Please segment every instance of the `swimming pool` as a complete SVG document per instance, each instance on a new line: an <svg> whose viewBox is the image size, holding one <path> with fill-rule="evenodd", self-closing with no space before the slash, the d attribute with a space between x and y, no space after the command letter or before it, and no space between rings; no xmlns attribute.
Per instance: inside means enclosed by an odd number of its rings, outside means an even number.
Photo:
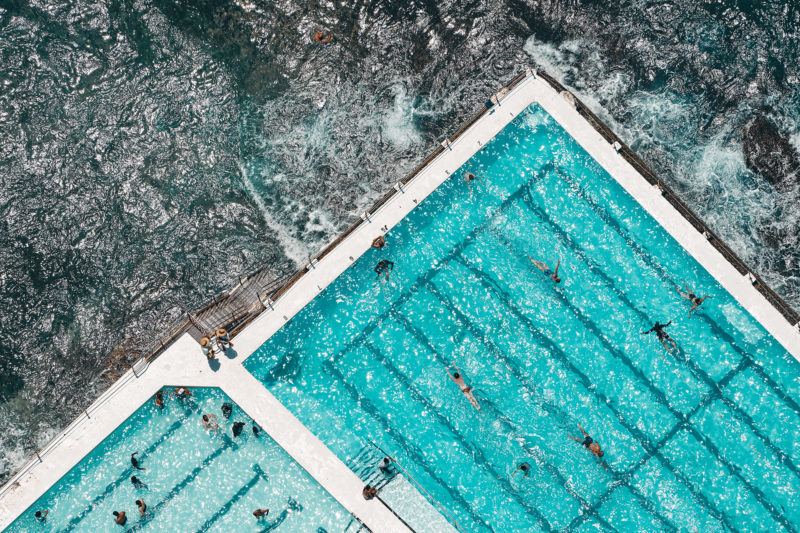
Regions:
<svg viewBox="0 0 800 533"><path fill-rule="evenodd" d="M695 530L699 531L800 529L799 466L800 368L797 362L688 254L538 105L530 106L386 236L387 247L368 251L243 364L342 459L349 462L372 440L388 452L469 531ZM473 388L482 411L474 410L445 371L455 363ZM580 436L579 422L602 447L607 470L584 448L567 436ZM667 321L678 348L667 352L654 336L640 333ZM712 296L689 318L690 303L678 293L685 283L700 296ZM559 266L559 285L534 266L531 259ZM380 259L394 262L388 281L376 278L374 268ZM531 465L527 477L511 473L522 461ZM467 171L478 177L465 181Z"/></svg>
<svg viewBox="0 0 800 533"><path fill-rule="evenodd" d="M180 398L166 392L163 412L150 400L139 409L11 525L7 531L236 531L294 531L325 532L358 531L360 524L263 432L254 436L252 419L218 389L189 387L192 397ZM220 430L209 433L202 425L202 414L215 414ZM112 511L125 511L128 520L124 528L114 524ZM255 509L270 508L269 514L259 522L252 514ZM243 430L238 437L232 435L233 422L244 422ZM49 509L46 522L38 522L33 513ZM142 471L132 468L130 457L136 451ZM135 501L142 498L148 507L141 517ZM233 408L229 419L224 416L220 408L227 402ZM135 475L147 486L139 489L134 487L130 478Z"/></svg>

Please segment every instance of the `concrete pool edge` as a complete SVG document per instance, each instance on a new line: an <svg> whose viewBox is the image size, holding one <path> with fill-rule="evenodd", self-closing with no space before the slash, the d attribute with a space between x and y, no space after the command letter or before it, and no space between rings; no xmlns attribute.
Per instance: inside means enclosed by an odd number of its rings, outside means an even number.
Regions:
<svg viewBox="0 0 800 533"><path fill-rule="evenodd" d="M800 361L800 332L686 218L583 117L573 103L548 82L530 71L512 81L510 90L489 110L483 112L464 126L402 183L321 253L278 292L279 297L249 322L234 339L238 354L230 361L222 355L219 368L213 370L201 356L198 344L186 333L156 358L139 362L86 410L88 416L76 419L43 450L44 459L27 464L0 489L0 529L8 526L159 389L166 385L219 387L267 430L271 437L345 508L374 531L408 531L407 527L377 502L365 502L359 493L363 485L356 475L244 368L241 363L369 249L374 237L385 234L530 104L539 103L654 219L728 291L794 357ZM240 386L262 401L263 406L245 398Z"/></svg>

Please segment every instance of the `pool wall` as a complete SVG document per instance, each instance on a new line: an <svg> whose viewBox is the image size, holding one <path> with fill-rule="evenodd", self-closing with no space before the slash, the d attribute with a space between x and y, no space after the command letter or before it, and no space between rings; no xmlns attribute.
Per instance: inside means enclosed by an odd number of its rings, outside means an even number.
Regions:
<svg viewBox="0 0 800 533"><path fill-rule="evenodd" d="M362 500L360 479L255 379L241 363L369 249L374 238L391 229L530 104L538 103L722 285L773 335L791 355L800 361L800 332L794 312L748 270L746 274L724 253L699 225L688 220L665 193L665 188L642 174L641 167L612 133L610 137L581 103L552 80L528 70L490 98L496 103L473 118L454 135L444 141L428 159L381 200L355 224L308 263L253 314L235 334L235 352L220 356L214 365L205 360L196 341L186 333L154 358L143 358L0 489L0 528L6 527L103 440L153 394L168 383L221 388L343 506L373 531L409 531L408 527L381 502Z"/></svg>

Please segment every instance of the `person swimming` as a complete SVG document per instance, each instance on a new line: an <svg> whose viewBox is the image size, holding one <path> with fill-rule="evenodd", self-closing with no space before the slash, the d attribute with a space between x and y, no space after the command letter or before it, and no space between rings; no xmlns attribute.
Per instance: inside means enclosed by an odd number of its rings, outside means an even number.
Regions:
<svg viewBox="0 0 800 533"><path fill-rule="evenodd" d="M326 35L322 30L316 30L314 36L316 41L321 44L327 44L333 42L333 36L332 32Z"/></svg>
<svg viewBox="0 0 800 533"><path fill-rule="evenodd" d="M259 509L255 510L252 514L255 516L257 520L261 520L269 514L270 510L268 508L266 509Z"/></svg>
<svg viewBox="0 0 800 533"><path fill-rule="evenodd" d="M526 462L522 462L511 474L512 478L513 476L517 471L521 471L523 473L523 477L527 477L530 471L530 464Z"/></svg>
<svg viewBox="0 0 800 533"><path fill-rule="evenodd" d="M261 431L263 431L263 427L262 429L261 426L254 424L253 423L252 430L254 436L258 436Z"/></svg>
<svg viewBox="0 0 800 533"><path fill-rule="evenodd" d="M147 488L147 485L143 482L137 477L133 475L130 479L133 485L136 489L140 489Z"/></svg>
<svg viewBox="0 0 800 533"><path fill-rule="evenodd" d="M562 279L558 276L558 272L560 265L560 259L558 259L556 267L554 271L551 271L547 264L541 261L533 260L531 256L528 256L529 260L546 275L547 275L556 283L560 283Z"/></svg>
<svg viewBox="0 0 800 533"><path fill-rule="evenodd" d="M377 279L384 276L387 281L389 278L389 273L393 270L394 264L393 262L386 260L380 260L377 264L374 270L378 275Z"/></svg>
<svg viewBox="0 0 800 533"><path fill-rule="evenodd" d="M241 434L244 426L243 422L238 421L233 423L232 429L232 433L234 437L239 437Z"/></svg>
<svg viewBox="0 0 800 533"><path fill-rule="evenodd" d="M650 334L648 333L655 332L657 337L662 344L666 350L671 351L667 343L672 343L673 349L677 349L677 345L675 341L664 331L666 327L672 324L671 320L666 324L660 324L657 320L653 327L649 330L641 333L643 335Z"/></svg>
<svg viewBox="0 0 800 533"><path fill-rule="evenodd" d="M467 171L464 176L468 186L470 193L472 192L471 189L471 181L475 180L476 179L483 183L483 181L477 176L474 173Z"/></svg>
<svg viewBox="0 0 800 533"><path fill-rule="evenodd" d="M714 298L709 295L705 295L701 298L699 298L689 289L687 284L684 281L684 288L686 292L684 292L678 289L678 293L682 296L687 299L693 304L689 311L689 317L691 317L693 311L697 309L707 298Z"/></svg>
<svg viewBox="0 0 800 533"><path fill-rule="evenodd" d="M217 419L216 415L210 414L204 414L202 417L202 424L204 428L208 431L218 431L219 427L217 423Z"/></svg>
<svg viewBox="0 0 800 533"><path fill-rule="evenodd" d="M162 411L164 407L163 390L159 390L156 394L155 396L155 400L154 401L156 406Z"/></svg>
<svg viewBox="0 0 800 533"><path fill-rule="evenodd" d="M232 406L231 404L226 402L222 405L221 410L223 415L226 419L230 418L230 417L232 413Z"/></svg>
<svg viewBox="0 0 800 533"><path fill-rule="evenodd" d="M585 438L582 439L574 437L568 434L568 437L573 440L580 443L594 455L599 458L603 458L604 453L601 449L598 443L595 442L582 427L578 423L578 426ZM606 466L602 461L600 462L604 469L608 470Z"/></svg>
<svg viewBox="0 0 800 533"><path fill-rule="evenodd" d="M178 387L178 388L173 389L172 394L177 397L182 398L187 398L192 396L192 392L187 389L182 387Z"/></svg>
<svg viewBox="0 0 800 533"><path fill-rule="evenodd" d="M115 518L115 522L116 524L124 526L126 524L127 520L126 513L123 511L115 511L111 514L116 517Z"/></svg>
<svg viewBox="0 0 800 533"><path fill-rule="evenodd" d="M481 411L480 405L478 403L473 393L471 387L467 385L459 370L455 364L451 363L455 369L455 372L451 374L448 368L444 368L450 377L459 387L462 392L467 398L472 405L474 407L479 411Z"/></svg>
<svg viewBox="0 0 800 533"><path fill-rule="evenodd" d="M49 510L43 510L45 511L37 510L34 515L37 520L42 523L46 522L47 518L48 513L49 515Z"/></svg>
<svg viewBox="0 0 800 533"><path fill-rule="evenodd" d="M143 500L144 499L137 499L135 502L140 512L140 517L144 517L147 507Z"/></svg>
<svg viewBox="0 0 800 533"><path fill-rule="evenodd" d="M137 451L132 454L131 453L130 461L132 466L138 470L143 470L141 471L147 470L147 469L140 466L138 460L135 456L139 453Z"/></svg>
<svg viewBox="0 0 800 533"><path fill-rule="evenodd" d="M386 246L386 242L383 236L377 236L372 242L371 247L378 249L382 249Z"/></svg>
<svg viewBox="0 0 800 533"><path fill-rule="evenodd" d="M392 464L393 460L389 457L384 457L381 462L379 466L379 470L385 475L391 475L395 473L394 468Z"/></svg>

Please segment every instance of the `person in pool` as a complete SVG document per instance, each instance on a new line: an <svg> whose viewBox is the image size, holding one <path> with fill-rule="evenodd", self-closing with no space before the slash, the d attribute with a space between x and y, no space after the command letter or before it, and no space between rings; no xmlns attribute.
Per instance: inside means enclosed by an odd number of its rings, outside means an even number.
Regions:
<svg viewBox="0 0 800 533"><path fill-rule="evenodd" d="M147 485L140 480L137 476L132 476L130 479L133 485L136 489L140 489L147 488Z"/></svg>
<svg viewBox="0 0 800 533"><path fill-rule="evenodd" d="M371 245L371 247L378 249L382 249L386 246L386 242L384 238L384 237L379 235L379 236L374 239Z"/></svg>
<svg viewBox="0 0 800 533"><path fill-rule="evenodd" d="M471 387L467 385L464 379L459 370L454 363L451 363L456 371L452 375L447 367L446 371L452 380L458 385L462 392L467 398L472 405L474 407L479 411L481 411L480 405L478 403L473 393Z"/></svg>
<svg viewBox="0 0 800 533"><path fill-rule="evenodd" d="M223 415L226 419L230 418L230 417L232 413L232 405L227 402L222 404L221 410Z"/></svg>
<svg viewBox="0 0 800 533"><path fill-rule="evenodd" d="M112 513L114 517L115 515L115 522L116 524L124 526L126 524L127 520L126 513L123 511L115 511Z"/></svg>
<svg viewBox="0 0 800 533"><path fill-rule="evenodd" d="M693 304L689 311L689 317L691 317L693 311L697 309L707 298L714 298L709 295L705 295L701 298L699 298L689 289L687 284L684 281L684 288L686 292L684 292L678 289L678 293L682 296L687 299Z"/></svg>
<svg viewBox="0 0 800 533"><path fill-rule="evenodd" d="M202 417L202 424L205 429L210 432L219 430L219 428L216 415L212 414L204 414Z"/></svg>
<svg viewBox="0 0 800 533"><path fill-rule="evenodd" d="M135 469L145 471L143 470L147 470L147 469L140 466L138 460L136 457L137 453L138 455L138 450L132 454L131 455L130 460L131 464Z"/></svg>
<svg viewBox="0 0 800 533"><path fill-rule="evenodd" d="M578 423L578 426L584 436L583 439L578 438L568 435L569 438L573 440L582 444L586 448L594 455L599 458L603 458L604 453L601 449L598 443L595 442L582 427ZM602 461L600 462L604 469L608 470L606 466Z"/></svg>
<svg viewBox="0 0 800 533"><path fill-rule="evenodd" d="M261 426L254 424L253 423L252 430L254 436L258 436L261 431L263 431L263 429Z"/></svg>
<svg viewBox="0 0 800 533"><path fill-rule="evenodd" d="M546 275L547 275L556 283L560 283L561 279L558 275L558 270L560 266L560 259L558 259L556 268L552 272L546 263L537 260L533 260L531 256L528 256L529 260Z"/></svg>
<svg viewBox="0 0 800 533"><path fill-rule="evenodd" d="M530 471L530 464L526 462L522 462L511 474L512 478L513 476L517 471L521 471L523 473L523 477L527 477Z"/></svg>
<svg viewBox="0 0 800 533"><path fill-rule="evenodd" d="M236 421L238 422L234 422L232 428L232 432L234 437L239 437L241 434L244 426L244 422Z"/></svg>
<svg viewBox="0 0 800 533"><path fill-rule="evenodd" d="M172 394L177 397L182 398L187 398L192 396L192 392L187 389L182 387L178 387L178 388L173 389Z"/></svg>
<svg viewBox="0 0 800 533"><path fill-rule="evenodd" d="M472 192L471 189L471 181L478 179L482 184L484 182L472 172L467 172L464 176L468 186L470 193Z"/></svg>
<svg viewBox="0 0 800 533"><path fill-rule="evenodd" d="M48 513L49 515L49 510L45 510L43 511L40 510L36 511L34 516L38 521L42 523L46 522L47 518Z"/></svg>
<svg viewBox="0 0 800 533"><path fill-rule="evenodd" d="M147 509L147 505L144 503L143 499L137 499L135 502L140 512L140 517L144 517L145 513Z"/></svg>
<svg viewBox="0 0 800 533"><path fill-rule="evenodd" d="M164 407L163 390L160 390L156 393L155 398L155 404L159 410L163 410Z"/></svg>
<svg viewBox="0 0 800 533"><path fill-rule="evenodd" d="M378 279L384 276L387 281L389 278L389 273L393 270L394 264L393 262L386 260L380 260L377 264L374 270L378 275Z"/></svg>
<svg viewBox="0 0 800 533"><path fill-rule="evenodd" d="M266 509L259 509L255 510L252 514L255 516L257 520L261 520L269 514L270 510L268 508Z"/></svg>
<svg viewBox="0 0 800 533"><path fill-rule="evenodd" d="M671 325L672 321L671 320L666 324L662 324L657 321L653 327L649 330L641 333L643 335L650 334L648 333L655 332L657 337L662 344L666 350L670 351L668 343L672 344L673 349L677 348L676 342L666 333L665 328L670 325Z"/></svg>

